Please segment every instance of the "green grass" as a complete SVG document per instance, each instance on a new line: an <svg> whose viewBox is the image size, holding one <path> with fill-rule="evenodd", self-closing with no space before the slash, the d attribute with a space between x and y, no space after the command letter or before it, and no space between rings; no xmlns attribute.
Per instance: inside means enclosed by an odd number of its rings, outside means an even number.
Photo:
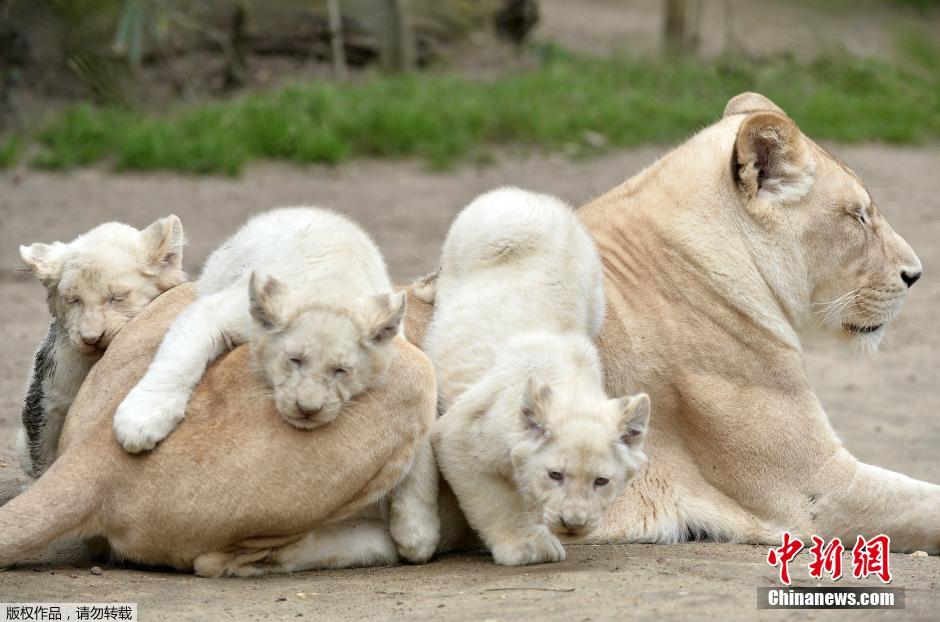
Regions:
<svg viewBox="0 0 940 622"><path fill-rule="evenodd" d="M22 139L16 136L11 136L0 142L0 169L9 168L16 164L19 159L23 144Z"/></svg>
<svg viewBox="0 0 940 622"><path fill-rule="evenodd" d="M899 67L883 61L845 57L801 63L791 59L737 60L655 60L624 57L604 59L582 58L552 47L543 49L540 69L481 82L451 76L413 75L381 77L366 82L345 84L322 83L298 85L159 115L86 106L74 107L33 137L40 147L31 165L52 168L67 168L109 158L119 170L168 170L236 175L248 161L265 158L296 162L333 164L355 156L419 157L442 169L467 156L478 158L488 145L515 144L578 154L597 151L597 141L585 138L599 132L613 148L678 140L718 118L728 98L746 89L762 92L783 107L809 135L819 139L913 143L940 139L940 72L936 67L937 48L916 40L910 44L910 61Z"/></svg>

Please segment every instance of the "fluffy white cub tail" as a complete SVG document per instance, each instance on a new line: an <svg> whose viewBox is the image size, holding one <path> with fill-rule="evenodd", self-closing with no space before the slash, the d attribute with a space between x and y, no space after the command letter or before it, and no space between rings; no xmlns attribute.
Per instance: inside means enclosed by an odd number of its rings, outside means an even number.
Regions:
<svg viewBox="0 0 940 622"><path fill-rule="evenodd" d="M453 270L454 274L521 260L533 256L549 253L558 248L556 239L570 229L569 222L575 217L570 207L557 198L512 187L507 187L488 192L478 197L463 210L453 224L445 245L444 270Z"/></svg>

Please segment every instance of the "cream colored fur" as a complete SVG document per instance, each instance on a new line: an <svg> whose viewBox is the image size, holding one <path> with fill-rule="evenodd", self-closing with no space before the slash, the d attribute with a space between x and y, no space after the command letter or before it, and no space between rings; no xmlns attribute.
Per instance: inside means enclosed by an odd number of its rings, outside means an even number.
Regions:
<svg viewBox="0 0 940 622"><path fill-rule="evenodd" d="M838 441L806 375L800 348L809 328L822 324L867 348L881 337L848 329L865 316L865 327L896 314L905 294L900 273L920 270L916 256L871 204L863 184L849 168L798 131L767 98L745 93L729 101L726 116L631 179L578 211L597 244L604 267L608 312L597 342L610 394L646 390L656 407L644 449L651 459L610 508L593 541L675 542L700 537L736 542L775 542L783 529L853 541L856 534L888 533L896 550L940 550L940 487L858 462ZM126 534L121 551L140 562L190 567L196 554L223 551L239 542L262 559L302 540L304 535L390 491L404 473L434 411L433 370L422 355L403 343L386 384L358 399L362 415L346 417L306 435L287 428L268 403L262 411L244 408L265 394L248 373L244 347L212 365L190 404L187 422L151 455L133 457L121 451L110 432L110 418L119 400L144 372L140 352L152 353L172 314L158 301L122 333L90 375L71 410L63 436L62 458L30 491L0 508L0 566L23 559L78 525L98 525L87 533ZM762 179L786 168L761 158L739 138L767 125L785 130L796 153L812 160L812 184L802 197L784 204L758 196ZM446 485L442 485L443 548L460 548L472 541ZM420 345L434 308L412 297L406 317L407 335ZM292 547L290 551L321 567L331 546ZM361 553L381 557L382 547L369 532ZM185 286L166 294L178 313ZM297 534L294 540L257 539L271 534Z"/></svg>
<svg viewBox="0 0 940 622"><path fill-rule="evenodd" d="M190 393L198 383L207 365L226 350L248 341L261 376L271 388L278 412L290 425L307 430L332 422L351 399L382 383L395 353L394 338L400 335L405 306L405 294L393 292L382 258L373 241L353 222L337 214L316 208L285 208L254 217L211 255L197 284L200 298L173 323L146 375L118 407L114 423L117 439L130 452L151 449L183 419ZM391 530L404 556L414 562L427 561L437 545L436 477L430 448L419 450L415 478L409 478L391 495Z"/></svg>
<svg viewBox="0 0 940 622"><path fill-rule="evenodd" d="M733 542L778 542L781 530L853 541L858 534L887 533L895 550L940 550L940 487L858 462L840 443L811 387L802 358L803 340L821 325L863 349L875 349L922 266L909 245L887 225L865 186L850 168L806 137L782 111L761 95L743 94L730 101L722 118L631 179L581 209L578 213L598 244L607 276L608 318L598 341L610 393L646 390L656 407L648 440L649 463L610 510L605 526L593 537L599 541L677 542L698 536Z"/></svg>
<svg viewBox="0 0 940 622"><path fill-rule="evenodd" d="M27 268L46 288L49 308L54 322L37 355L23 416L25 424L18 430L17 445L21 465L27 473L37 478L54 460L61 428L68 410L88 372L101 356L119 330L157 296L184 281L186 277L181 267L184 238L181 224L177 216L168 216L153 223L142 231L118 222L104 223L68 243L56 242L50 245L39 243L20 247L20 255Z"/></svg>
<svg viewBox="0 0 940 622"><path fill-rule="evenodd" d="M371 515L414 468L415 453L424 445L436 410L433 368L423 354L400 338L394 338L395 356L389 368L386 382L353 399L334 423L304 433L283 422L264 385L251 371L248 346L237 347L210 366L191 397L184 425L149 454L133 455L122 450L112 431L112 415L125 394L143 375L169 325L195 299L193 285L182 285L160 297L122 330L81 388L63 429L59 459L29 490L0 507L0 568L31 557L53 541L69 536L106 538L116 558L191 570L202 556L205 570L215 568L210 562L226 556L223 566L263 568L264 573L330 566L343 562L384 563L381 554L394 550L386 523L349 518L363 512ZM353 523L363 528L349 535L340 528Z"/></svg>
<svg viewBox="0 0 940 622"><path fill-rule="evenodd" d="M592 340L600 330L604 306L600 264L593 243L568 206L553 198L516 189L503 189L480 196L459 215L447 236L436 281L425 280L420 288L425 299L434 298L435 313L425 341L437 373L442 414L432 433L437 459L468 520L501 565L517 565L564 560L560 538L581 538L597 529L609 505L645 461L642 446L649 413L648 397L609 399L604 392L602 369Z"/></svg>
<svg viewBox="0 0 940 622"><path fill-rule="evenodd" d="M262 374L272 389L277 409L290 424L307 429L332 421L348 400L381 381L390 361L392 338L399 333L404 310L404 297L393 293L379 249L357 225L340 215L313 208L286 208L256 216L211 254L197 283L200 299L173 324L148 372L120 406L115 417L115 432L124 449L135 452L151 449L171 432L183 417L190 392L196 386L207 364L226 350L245 342L250 343Z"/></svg>

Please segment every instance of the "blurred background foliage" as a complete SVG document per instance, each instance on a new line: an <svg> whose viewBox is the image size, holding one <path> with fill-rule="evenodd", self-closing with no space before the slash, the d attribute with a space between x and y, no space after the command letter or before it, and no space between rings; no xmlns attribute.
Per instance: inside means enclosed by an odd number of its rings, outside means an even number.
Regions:
<svg viewBox="0 0 940 622"><path fill-rule="evenodd" d="M263 158L334 164L350 156L421 157L441 168L467 156L485 162L490 145L530 146L560 151L575 157L614 147L677 140L714 119L729 96L744 90L759 90L777 100L810 134L842 141L925 142L940 139L940 0L806 0L754 2L739 0L321 0L0 0L0 167L18 163L49 168L67 168L107 160L120 169L161 169L237 174L248 160Z"/></svg>

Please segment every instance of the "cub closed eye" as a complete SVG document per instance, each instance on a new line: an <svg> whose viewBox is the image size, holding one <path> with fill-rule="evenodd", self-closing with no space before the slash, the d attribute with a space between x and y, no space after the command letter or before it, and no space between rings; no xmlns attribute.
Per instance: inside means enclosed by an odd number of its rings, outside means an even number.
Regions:
<svg viewBox="0 0 940 622"><path fill-rule="evenodd" d="M599 477L594 480L594 485L600 487L606 486L609 482L609 478Z"/></svg>
<svg viewBox="0 0 940 622"><path fill-rule="evenodd" d="M299 357L289 357L289 361L292 366L296 368L300 368L304 366L305 362L303 358Z"/></svg>
<svg viewBox="0 0 940 622"><path fill-rule="evenodd" d="M332 374L335 379L340 379L348 374L348 370L342 367L334 368Z"/></svg>
<svg viewBox="0 0 940 622"><path fill-rule="evenodd" d="M559 481L563 481L564 477L563 473L559 472L560 471L549 470L548 475L552 480Z"/></svg>

